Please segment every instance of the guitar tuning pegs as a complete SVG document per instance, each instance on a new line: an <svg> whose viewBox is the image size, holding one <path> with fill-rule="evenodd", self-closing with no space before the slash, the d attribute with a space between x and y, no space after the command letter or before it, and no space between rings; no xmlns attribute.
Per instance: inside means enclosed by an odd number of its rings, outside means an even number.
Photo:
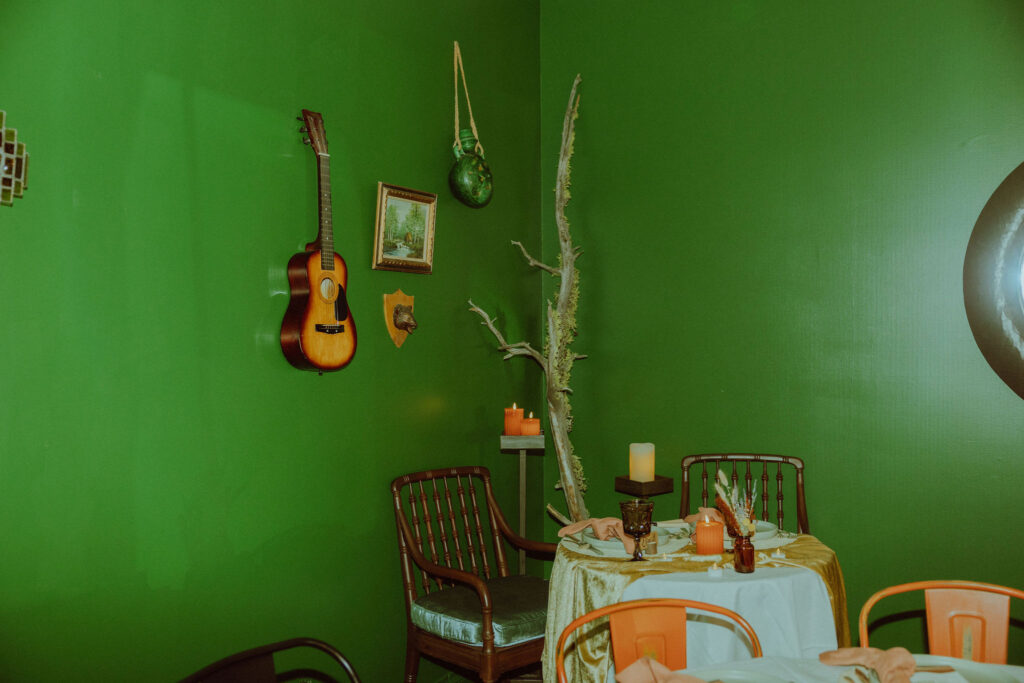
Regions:
<svg viewBox="0 0 1024 683"><path fill-rule="evenodd" d="M303 117L301 116L297 116L296 119L298 121L303 121Z"/></svg>
<svg viewBox="0 0 1024 683"><path fill-rule="evenodd" d="M303 144L307 144L307 145L311 144L311 140L308 138L303 138Z"/></svg>
<svg viewBox="0 0 1024 683"><path fill-rule="evenodd" d="M300 134L301 133L305 133L307 132L307 128L304 126L299 129Z"/></svg>

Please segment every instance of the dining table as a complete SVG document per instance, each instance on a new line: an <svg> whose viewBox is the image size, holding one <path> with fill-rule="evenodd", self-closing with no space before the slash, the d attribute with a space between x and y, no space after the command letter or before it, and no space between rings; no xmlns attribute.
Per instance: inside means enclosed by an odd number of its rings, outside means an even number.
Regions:
<svg viewBox="0 0 1024 683"><path fill-rule="evenodd" d="M659 550L642 561L632 561L620 542L599 541L582 533L563 538L558 547L550 577L545 643L542 659L544 680L555 680L555 647L564 628L576 618L601 607L626 600L649 598L685 598L725 606L746 618L758 636L764 655L809 659L825 651L851 644L842 571L834 551L812 535L789 533L778 529L767 539L754 539L757 561L754 572L745 574L734 571L731 551L716 555L698 555L684 526L670 527L667 522L658 530ZM687 619L688 665L692 667L751 657L751 649L742 630L714 615L688 609ZM565 666L569 682L615 681L607 620L596 620L577 629L566 645Z"/></svg>
<svg viewBox="0 0 1024 683"><path fill-rule="evenodd" d="M703 681L718 681L726 683L836 683L845 680L859 681L853 666L834 666L823 664L816 658L797 658L767 656L760 658L748 658L711 665L693 666L679 672ZM988 664L941 656L925 655L913 655L919 670L910 678L912 683L1017 683L1024 682L1024 666ZM868 673L862 666L860 671Z"/></svg>

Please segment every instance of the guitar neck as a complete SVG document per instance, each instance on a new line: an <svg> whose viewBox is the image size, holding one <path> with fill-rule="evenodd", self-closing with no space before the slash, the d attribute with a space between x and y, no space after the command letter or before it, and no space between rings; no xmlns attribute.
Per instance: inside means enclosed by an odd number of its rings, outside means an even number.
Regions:
<svg viewBox="0 0 1024 683"><path fill-rule="evenodd" d="M321 267L325 270L334 270L334 255L330 180L330 156L326 153L317 153L319 221L318 243L321 256Z"/></svg>

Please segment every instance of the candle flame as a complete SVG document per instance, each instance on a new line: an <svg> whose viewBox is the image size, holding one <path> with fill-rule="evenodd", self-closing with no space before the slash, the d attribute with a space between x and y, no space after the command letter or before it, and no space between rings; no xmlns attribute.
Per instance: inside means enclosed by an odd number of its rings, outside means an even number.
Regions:
<svg viewBox="0 0 1024 683"><path fill-rule="evenodd" d="M514 409L518 408L517 407L515 402L514 401L513 408Z"/></svg>
<svg viewBox="0 0 1024 683"><path fill-rule="evenodd" d="M705 523L709 523L709 518L707 514L705 514L704 521Z"/></svg>
<svg viewBox="0 0 1024 683"><path fill-rule="evenodd" d="M534 415L532 411L531 411L529 415L529 418L532 419L534 418Z"/></svg>

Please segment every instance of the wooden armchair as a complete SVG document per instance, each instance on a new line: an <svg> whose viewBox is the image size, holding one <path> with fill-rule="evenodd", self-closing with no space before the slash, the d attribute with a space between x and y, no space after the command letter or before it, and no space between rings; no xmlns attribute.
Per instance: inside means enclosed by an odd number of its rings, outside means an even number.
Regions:
<svg viewBox="0 0 1024 683"><path fill-rule="evenodd" d="M407 613L406 683L415 683L421 654L476 672L485 683L496 681L504 673L540 662L544 643L548 582L542 578L510 574L505 542L531 553L553 557L558 544L530 541L511 530L493 495L489 471L483 467L470 466L420 472L396 478L391 484L396 520L399 552Z"/></svg>
<svg viewBox="0 0 1024 683"><path fill-rule="evenodd" d="M804 491L804 462L797 457L767 454L737 453L712 453L685 456L681 462L682 476L680 516L684 517L695 511L690 511L690 469L699 464L701 469L701 507L714 507L714 483L719 470L724 470L734 485L742 478L745 487L748 491L754 482L758 481L758 496L761 501L760 520L771 521L769 503L771 498L769 480L775 478L776 524L783 529L784 509L784 472L793 471L796 500L797 533L810 533ZM713 471L709 472L709 464L713 465Z"/></svg>

